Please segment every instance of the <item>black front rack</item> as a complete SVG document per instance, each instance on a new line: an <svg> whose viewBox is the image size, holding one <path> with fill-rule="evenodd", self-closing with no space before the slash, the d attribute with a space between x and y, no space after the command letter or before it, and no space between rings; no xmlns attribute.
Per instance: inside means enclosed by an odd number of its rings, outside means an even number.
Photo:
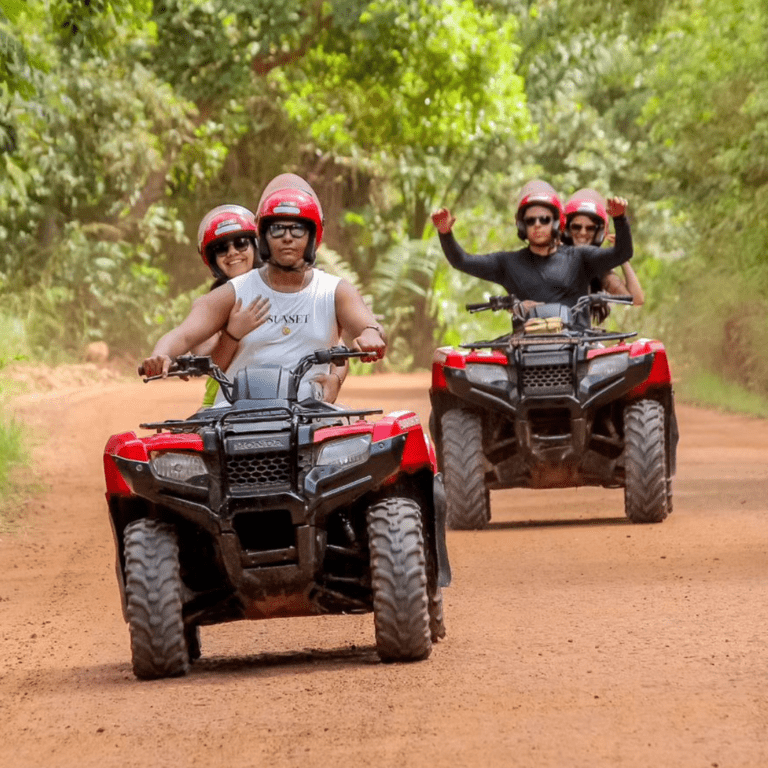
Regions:
<svg viewBox="0 0 768 768"><path fill-rule="evenodd" d="M472 342L459 345L463 349L503 349L527 346L554 345L561 345L576 346L582 344L593 344L597 342L612 341L620 341L637 336L637 332L619 333L602 332L597 329L586 329L584 333L578 336L559 334L510 335L493 340Z"/></svg>
<svg viewBox="0 0 768 768"><path fill-rule="evenodd" d="M289 421L296 419L298 423L309 423L313 420L358 417L383 413L383 409L336 410L326 409L311 409L301 406L293 407L256 407L233 410L225 407L208 409L204 412L183 420L171 420L139 424L140 428L158 431L194 432L201 427L207 426L222 427L227 422L246 421L250 423L263 423L282 420ZM210 412L218 410L225 411L220 414Z"/></svg>

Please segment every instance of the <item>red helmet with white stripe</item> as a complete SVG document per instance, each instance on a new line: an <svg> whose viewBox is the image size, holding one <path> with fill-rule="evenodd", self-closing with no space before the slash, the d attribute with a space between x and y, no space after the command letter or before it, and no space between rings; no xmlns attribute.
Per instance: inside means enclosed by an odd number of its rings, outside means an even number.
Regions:
<svg viewBox="0 0 768 768"><path fill-rule="evenodd" d="M310 229L310 237L303 258L310 264L314 263L317 247L322 243L324 220L321 205L312 187L302 178L293 174L283 174L272 180L263 193L259 205L256 218L259 241L259 253L263 261L268 261L271 257L265 233L269 224L280 219L300 220L308 224Z"/></svg>
<svg viewBox="0 0 768 768"><path fill-rule="evenodd" d="M242 206L229 204L216 207L207 213L203 218L198 229L198 249L205 264L216 274L216 264L209 252L209 246L221 239L234 237L239 235L250 237L255 242L257 234L257 228L254 214L248 209Z"/></svg>
<svg viewBox="0 0 768 768"><path fill-rule="evenodd" d="M516 221L518 234L521 240L527 240L526 228L523 221L525 212L528 207L535 205L545 206L553 211L553 237L557 237L565 226L565 216L562 204L556 192L550 184L542 180L537 179L529 182L522 189L516 213Z"/></svg>
<svg viewBox="0 0 768 768"><path fill-rule="evenodd" d="M585 215L594 221L597 226L592 243L594 245L601 245L607 232L608 226L608 217L605 199L594 189L585 188L577 191L569 198L565 206L566 224L563 234L564 242L571 243L572 239L568 229L572 219L578 215Z"/></svg>

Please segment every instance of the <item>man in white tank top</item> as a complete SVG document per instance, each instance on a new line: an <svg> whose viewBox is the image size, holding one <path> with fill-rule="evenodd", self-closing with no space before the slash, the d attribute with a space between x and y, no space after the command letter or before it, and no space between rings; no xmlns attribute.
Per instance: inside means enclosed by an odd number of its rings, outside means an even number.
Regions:
<svg viewBox="0 0 768 768"><path fill-rule="evenodd" d="M361 360L374 362L384 355L386 344L382 330L357 290L348 281L331 276L313 267L317 247L321 242L323 230L322 209L311 187L300 177L286 174L271 182L262 198L257 215L259 250L264 266L240 276L200 298L182 323L159 340L150 356L142 362L145 375L166 375L173 359L223 329L222 340L231 347L232 359L225 372L231 380L237 371L250 364L277 363L287 368L295 367L300 358L320 348L328 348L338 343L340 336L350 347L370 353ZM229 335L225 329L229 314L237 300L242 299L242 306L248 306L260 296L269 300L261 311L268 314L264 324L239 339ZM342 380L326 366L315 366L303 379L299 391L299 400L310 396L310 381L315 380L322 386L324 400L334 402ZM214 405L227 405L220 392Z"/></svg>

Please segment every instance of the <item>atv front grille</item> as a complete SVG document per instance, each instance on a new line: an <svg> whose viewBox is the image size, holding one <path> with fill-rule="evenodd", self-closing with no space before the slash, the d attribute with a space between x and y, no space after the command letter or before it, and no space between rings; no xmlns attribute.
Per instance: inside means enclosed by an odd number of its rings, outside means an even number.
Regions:
<svg viewBox="0 0 768 768"><path fill-rule="evenodd" d="M290 454L287 450L270 453L263 453L251 455L229 456L227 460L227 472L230 490L235 491L249 491L272 490L283 487L290 486L291 474Z"/></svg>
<svg viewBox="0 0 768 768"><path fill-rule="evenodd" d="M523 393L527 395L543 395L568 394L573 391L573 376L570 364L555 364L557 365L527 366L521 369L521 381Z"/></svg>

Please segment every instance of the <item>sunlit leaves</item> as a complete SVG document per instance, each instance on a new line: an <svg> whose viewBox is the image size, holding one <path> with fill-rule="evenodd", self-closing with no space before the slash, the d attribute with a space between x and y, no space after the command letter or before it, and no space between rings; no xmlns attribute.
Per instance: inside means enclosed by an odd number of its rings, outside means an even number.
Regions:
<svg viewBox="0 0 768 768"><path fill-rule="evenodd" d="M472 3L455 0L437 4L423 0L408 2L377 2L361 5L357 25L340 34L334 29L298 63L304 80L293 70L279 76L286 92L285 107L299 124L309 126L319 144L346 154L354 144L372 151L399 146L443 151L491 133L521 136L528 124L522 82L513 71L516 53L514 20L510 18L499 24L498 18L478 12Z"/></svg>

